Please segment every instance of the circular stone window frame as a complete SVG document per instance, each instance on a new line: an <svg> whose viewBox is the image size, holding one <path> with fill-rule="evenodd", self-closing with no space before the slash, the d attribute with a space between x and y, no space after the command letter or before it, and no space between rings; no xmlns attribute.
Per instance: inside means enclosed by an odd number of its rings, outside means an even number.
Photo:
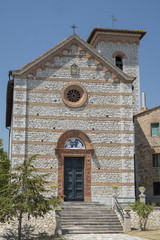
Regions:
<svg viewBox="0 0 160 240"><path fill-rule="evenodd" d="M62 90L61 96L64 103L69 106L75 108L83 106L86 101L88 96L87 93L86 89L80 84L76 83L71 83L73 84L69 84L65 85L63 89ZM67 97L68 92L72 90L76 90L81 93L80 94L81 96L79 100L75 102L69 101Z"/></svg>

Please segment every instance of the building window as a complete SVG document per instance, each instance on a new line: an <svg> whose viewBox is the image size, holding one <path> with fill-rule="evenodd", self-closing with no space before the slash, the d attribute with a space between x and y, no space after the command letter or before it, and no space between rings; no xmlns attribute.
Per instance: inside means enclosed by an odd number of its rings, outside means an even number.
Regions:
<svg viewBox="0 0 160 240"><path fill-rule="evenodd" d="M152 158L153 167L160 167L160 154L154 154L153 153Z"/></svg>
<svg viewBox="0 0 160 240"><path fill-rule="evenodd" d="M87 98L87 92L85 88L81 85L77 83L73 83L75 84L69 84L65 86L64 87L62 91L62 93L61 95L63 100L65 104L71 107L77 108L75 107L81 107L86 102Z"/></svg>
<svg viewBox="0 0 160 240"><path fill-rule="evenodd" d="M80 92L76 89L72 89L68 91L67 94L67 99L71 102L76 102L80 100L81 96Z"/></svg>
<svg viewBox="0 0 160 240"><path fill-rule="evenodd" d="M153 185L153 195L160 195L160 182L154 182Z"/></svg>
<svg viewBox="0 0 160 240"><path fill-rule="evenodd" d="M159 136L159 123L151 123L151 136L155 137L153 136Z"/></svg>
<svg viewBox="0 0 160 240"><path fill-rule="evenodd" d="M122 70L123 70L123 65L122 58L118 56L116 58L116 66Z"/></svg>
<svg viewBox="0 0 160 240"><path fill-rule="evenodd" d="M72 138L68 139L65 143L64 146L65 150L66 148L69 149L85 149L85 145L80 139L76 138Z"/></svg>

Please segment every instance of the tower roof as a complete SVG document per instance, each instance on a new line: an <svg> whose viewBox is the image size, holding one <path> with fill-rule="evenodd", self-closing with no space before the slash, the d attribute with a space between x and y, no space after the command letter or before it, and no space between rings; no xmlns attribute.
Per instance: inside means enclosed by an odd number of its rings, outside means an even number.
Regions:
<svg viewBox="0 0 160 240"><path fill-rule="evenodd" d="M144 30L133 30L117 29L113 29L105 28L95 27L90 34L87 40L88 43L91 44L92 44L92 43L97 35L100 34L110 34L119 35L117 36L122 35L131 36L135 37L136 36L140 41L146 33L146 31Z"/></svg>

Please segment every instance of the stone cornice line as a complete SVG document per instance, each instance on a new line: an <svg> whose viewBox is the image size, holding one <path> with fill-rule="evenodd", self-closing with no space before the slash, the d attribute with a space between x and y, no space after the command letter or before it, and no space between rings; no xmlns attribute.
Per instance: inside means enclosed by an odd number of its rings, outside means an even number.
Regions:
<svg viewBox="0 0 160 240"><path fill-rule="evenodd" d="M32 89L20 88L16 88L15 87L14 92L28 92L43 93L52 93L61 94L61 91L56 90L38 89ZM109 96L132 96L132 93L118 92L114 93L116 92L111 93L113 92L89 92L87 90L88 95L94 95Z"/></svg>
<svg viewBox="0 0 160 240"><path fill-rule="evenodd" d="M38 141L12 141L12 144L24 144L39 145L49 145L54 146L55 144L55 147L57 143L56 142L42 141L44 142ZM128 143L92 143L94 147L95 146L134 146L134 144Z"/></svg>
<svg viewBox="0 0 160 240"><path fill-rule="evenodd" d="M120 130L119 131L117 130L111 130L113 131L109 130L82 130L83 132L88 133L98 134L101 133L110 134L108 133L119 134L123 134L121 133L128 134L134 134L134 131L128 131L122 130L124 131ZM41 128L27 128L27 131L30 132L49 132L62 133L66 131L66 129L47 129L43 128L45 129ZM16 131L26 131L26 128L14 127L13 126L13 130Z"/></svg>
<svg viewBox="0 0 160 240"><path fill-rule="evenodd" d="M132 123L133 119L131 118L120 118L116 117L118 118L102 117L104 118L100 117L76 117L62 116L64 117L60 116L43 116L29 115L25 116L27 115L18 115L14 114L13 117L18 118L36 119L49 119L66 120L79 120L84 121L88 120L97 121L131 121Z"/></svg>
<svg viewBox="0 0 160 240"><path fill-rule="evenodd" d="M93 80L95 79L86 79L78 78L80 79L73 78L75 79L71 78L56 78L48 77L50 78L40 77L35 78L31 77L33 78L29 77L23 78L24 79L42 81L40 80L47 81L62 82L81 82L90 83L88 82L93 83L103 83L108 84L106 83L114 84L118 84L122 83L126 84L130 84L130 82L123 81L121 80L118 82L114 82L114 80L116 77L113 73L112 76L109 80L97 79Z"/></svg>
<svg viewBox="0 0 160 240"><path fill-rule="evenodd" d="M112 159L119 161L117 160L124 160L122 159L129 160L133 160L133 157L129 156L94 156L91 158L96 159L103 159L107 160ZM37 155L37 159L40 158L46 158L53 159L57 159L56 155ZM18 158L22 158L29 157L27 158L34 156L32 155L16 154L12 154L12 157Z"/></svg>
<svg viewBox="0 0 160 240"><path fill-rule="evenodd" d="M28 102L18 101L14 101L13 104L27 105L30 106L50 106L57 107L55 106L60 107L65 107L66 105L62 103L49 103L33 102ZM87 104L88 105L84 105L83 107L88 108L127 108L131 109L134 107L131 105L104 105L100 104L102 105L98 104L100 105L95 104L91 105Z"/></svg>
<svg viewBox="0 0 160 240"><path fill-rule="evenodd" d="M91 172L96 173L100 173L98 172L103 173L134 173L134 170L130 169L92 169Z"/></svg>
<svg viewBox="0 0 160 240"><path fill-rule="evenodd" d="M122 44L128 43L129 44L134 44L139 45L139 42L138 35L134 37L130 35L127 35L127 33L124 37L124 34L120 34L119 36L122 36L120 38L113 34L111 35L107 34L109 33L104 33L99 35L99 33L96 33L93 39L92 40L91 44L95 49L97 45L97 44L102 41L106 42L104 43L110 43L108 42L114 43L118 43L118 42Z"/></svg>
<svg viewBox="0 0 160 240"><path fill-rule="evenodd" d="M116 37L120 36L122 39L123 35L125 38L131 37L133 38L135 37L139 39L137 40L141 40L146 33L146 31L144 30L134 30L118 29L113 29L107 28L95 27L90 34L87 40L88 43L92 45L93 41L96 39L97 35L104 35L109 37L113 39L114 38L118 39L117 42L119 39Z"/></svg>
<svg viewBox="0 0 160 240"><path fill-rule="evenodd" d="M92 182L91 185L94 186L106 186L111 187L112 185L123 186L134 186L135 184L136 183L125 182L127 183L113 182Z"/></svg>
<svg viewBox="0 0 160 240"><path fill-rule="evenodd" d="M94 173L133 173L134 171L135 170L127 169L95 169L97 168L93 169L92 167L91 172ZM39 172L58 172L58 168L37 168L35 169ZM14 171L14 168L13 169Z"/></svg>

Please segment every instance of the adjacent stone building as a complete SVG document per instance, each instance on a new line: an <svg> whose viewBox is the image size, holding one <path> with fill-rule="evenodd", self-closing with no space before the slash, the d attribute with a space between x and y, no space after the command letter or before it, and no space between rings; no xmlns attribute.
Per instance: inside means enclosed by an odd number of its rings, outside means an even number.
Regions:
<svg viewBox="0 0 160 240"><path fill-rule="evenodd" d="M155 202L160 203L160 131L159 127L160 123L160 106L144 111L134 116L135 132L135 152L136 174L136 182L137 196L138 194L138 188L143 185L146 189L147 202Z"/></svg>
<svg viewBox="0 0 160 240"><path fill-rule="evenodd" d="M124 197L135 197L134 160L134 134L133 115L139 113L140 106L139 95L139 72L138 53L139 41L145 35L145 31L137 30L125 30L94 28L86 42L77 35L73 34L63 41L20 69L10 71L10 79L8 83L8 92L6 126L10 128L10 157L13 168L25 158L39 153L35 166L39 169L39 173L44 172L50 172L49 179L51 185L56 183L57 187L55 194L65 194L67 198L64 200L72 201L76 200L89 202L96 201L111 204L112 191L111 186L115 185L119 186L119 196Z"/></svg>

